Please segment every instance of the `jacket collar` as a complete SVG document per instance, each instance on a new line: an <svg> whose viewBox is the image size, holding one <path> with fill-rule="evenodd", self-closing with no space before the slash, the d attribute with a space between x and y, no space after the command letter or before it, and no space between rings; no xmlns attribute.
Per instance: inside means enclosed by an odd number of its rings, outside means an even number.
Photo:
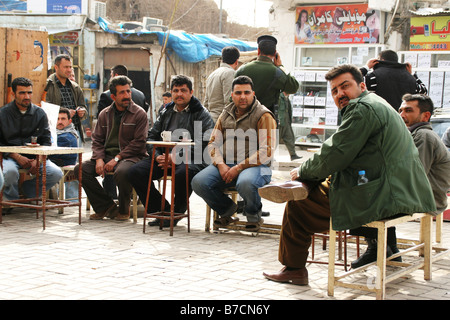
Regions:
<svg viewBox="0 0 450 320"><path fill-rule="evenodd" d="M432 130L432 126L431 126L430 122L418 122L418 123L411 125L413 126L408 127L408 129L410 132L414 132L417 129L427 129Z"/></svg>
<svg viewBox="0 0 450 320"><path fill-rule="evenodd" d="M269 57L267 56L261 55L257 57L257 61L268 62L273 63L272 59Z"/></svg>
<svg viewBox="0 0 450 320"><path fill-rule="evenodd" d="M203 108L203 106L199 100L194 96L192 96L192 97L188 104L189 108L186 111L186 112L191 113L197 112ZM166 107L164 110L165 111L169 111L169 110L173 111L175 106L175 104L174 102L170 102Z"/></svg>

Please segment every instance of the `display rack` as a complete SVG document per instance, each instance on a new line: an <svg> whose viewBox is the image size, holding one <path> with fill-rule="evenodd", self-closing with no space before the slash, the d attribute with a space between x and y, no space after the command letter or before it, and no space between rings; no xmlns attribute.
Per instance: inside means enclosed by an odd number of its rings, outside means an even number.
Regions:
<svg viewBox="0 0 450 320"><path fill-rule="evenodd" d="M292 126L296 140L296 145L307 147L320 147L324 141L332 135L337 129L340 123L340 114L332 98L329 86L325 78L326 72L332 67L341 64L351 63L359 67L363 67L369 59L377 57L379 52L385 48L381 45L360 45L351 46L347 45L305 45L294 47L294 69L293 74L300 83L299 90L295 94L290 96L293 112Z"/></svg>

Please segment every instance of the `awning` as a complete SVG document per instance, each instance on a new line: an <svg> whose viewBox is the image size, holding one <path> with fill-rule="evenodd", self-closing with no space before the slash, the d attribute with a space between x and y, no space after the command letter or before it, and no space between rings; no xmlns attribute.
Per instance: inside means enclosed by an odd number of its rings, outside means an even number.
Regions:
<svg viewBox="0 0 450 320"><path fill-rule="evenodd" d="M117 29L105 19L101 17L98 18L98 23L104 31L111 33L126 35L137 34L135 35L148 34L156 34L160 45L163 45L168 35L167 48L171 49L183 60L187 62L196 63L207 59L212 56L221 56L222 49L227 46L234 46L243 52L256 50L257 46L256 42L248 42L235 39L223 38L218 37L212 34L190 34L183 31L179 31L173 30L169 32L157 31L149 31L141 29L131 30Z"/></svg>

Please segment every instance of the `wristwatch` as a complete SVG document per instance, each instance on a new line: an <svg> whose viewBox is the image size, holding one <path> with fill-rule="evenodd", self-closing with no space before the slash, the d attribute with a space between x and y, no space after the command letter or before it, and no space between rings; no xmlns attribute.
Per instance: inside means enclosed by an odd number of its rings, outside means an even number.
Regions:
<svg viewBox="0 0 450 320"><path fill-rule="evenodd" d="M118 162L120 161L119 157L116 156L114 159L117 163Z"/></svg>

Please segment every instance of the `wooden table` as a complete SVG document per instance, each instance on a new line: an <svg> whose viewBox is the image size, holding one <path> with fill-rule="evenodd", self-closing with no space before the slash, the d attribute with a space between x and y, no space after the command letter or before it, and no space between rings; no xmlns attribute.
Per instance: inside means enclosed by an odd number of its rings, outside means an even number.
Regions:
<svg viewBox="0 0 450 320"><path fill-rule="evenodd" d="M173 236L173 229L174 219L181 219L187 216L188 222L188 232L190 232L190 218L189 199L188 162L188 152L184 152L185 157L186 173L187 213L175 213L174 210L175 182L175 161L172 161L171 168L171 205L170 212L165 211L165 200L166 186L168 174L167 175L168 167L168 161L167 157L164 168L162 197L161 206L161 211L149 214L147 213L150 189L153 182L152 176L154 163L155 163L155 154L156 148L161 147L165 148L165 154L170 154L171 150L173 152L177 150L177 147L183 147L187 148L194 145L194 142L186 141L174 142L152 141L147 141L147 144L153 145L153 150L152 152L150 173L149 177L145 207L143 228L143 232L145 233L146 223L146 217L160 219L160 229L163 229L163 220L170 220L170 236ZM175 159L174 155L172 158Z"/></svg>
<svg viewBox="0 0 450 320"><path fill-rule="evenodd" d="M4 205L36 209L36 218L39 218L39 210L43 210L43 228L45 231L45 214L47 209L75 206L79 206L79 224L81 224L81 190L82 186L81 181L81 168L83 148L60 147L46 146L31 147L25 146L4 146L0 148L0 165L3 169L3 153L14 153L36 155L37 165L39 168L41 159L42 159L43 168L42 173L42 194L39 198L39 169L36 174L36 197L28 199L10 200L3 201L3 190L0 191L0 223L2 223L2 209ZM79 187L78 202L54 199L46 199L46 166L47 156L57 154L78 154L80 166L79 167Z"/></svg>

